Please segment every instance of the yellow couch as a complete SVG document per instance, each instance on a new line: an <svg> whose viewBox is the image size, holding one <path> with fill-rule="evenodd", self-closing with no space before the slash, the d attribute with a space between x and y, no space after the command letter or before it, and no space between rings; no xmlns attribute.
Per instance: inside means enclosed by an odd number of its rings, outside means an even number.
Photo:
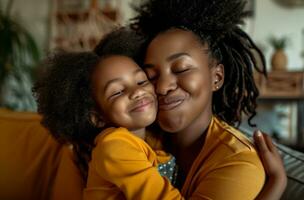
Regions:
<svg viewBox="0 0 304 200"><path fill-rule="evenodd" d="M81 199L81 193L84 183L80 177L79 170L74 166L71 150L67 147L56 142L48 132L40 123L41 118L37 113L21 112L15 112L3 109L0 109L0 195L0 199L13 200L21 199L23 200L72 199L74 200Z"/></svg>

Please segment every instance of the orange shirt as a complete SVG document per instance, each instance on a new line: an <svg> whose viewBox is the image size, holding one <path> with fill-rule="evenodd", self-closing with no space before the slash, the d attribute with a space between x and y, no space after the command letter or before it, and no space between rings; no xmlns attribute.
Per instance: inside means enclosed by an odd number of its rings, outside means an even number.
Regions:
<svg viewBox="0 0 304 200"><path fill-rule="evenodd" d="M182 189L182 194L186 199L239 200L254 199L262 188L265 178L265 172L258 156L253 146L247 138L237 130L220 120L213 118L208 129L204 145L196 160L195 160ZM146 162L145 158L150 158L154 157L150 149L138 138L133 138L130 143L130 149L135 153L129 155L135 156L136 158L141 157ZM69 178L66 174L73 176L69 173L65 172L70 171L67 166L64 170L59 170L58 174L64 176L64 182L60 183L58 189L61 189L60 193L65 193L64 188L69 185L70 180L75 180L75 178ZM121 159L128 153L119 154L115 153L120 145L116 143L117 149L115 147L111 153L115 160L117 155ZM140 187L145 193L145 188L149 193L152 188L141 187L142 182L141 180L135 183L135 187ZM107 193L119 194L120 192L115 185L112 191L108 190ZM152 196L146 196L138 199L153 199ZM154 172L153 177L160 177L159 173ZM141 148L146 150L142 152L147 152L150 157L142 153ZM148 161L147 166L156 165L156 163L152 164ZM80 178L78 172L73 175ZM116 171L121 166L115 166ZM84 188L74 188L78 191ZM134 163L143 161L134 160ZM137 168L136 163L132 167ZM124 141L129 141L128 137ZM128 185L128 180L124 183ZM99 144L97 147L102 148ZM145 180L148 178L143 176ZM102 163L102 160L97 161ZM99 176L96 171L96 176ZM151 183L143 183L146 184L153 184ZM154 186L152 190L154 193ZM141 165L139 165L141 170Z"/></svg>
<svg viewBox="0 0 304 200"><path fill-rule="evenodd" d="M182 195L187 199L224 200L251 200L255 198L262 188L265 180L265 174L263 166L256 151L253 146L247 138L237 130L225 123L213 117L206 136L204 145L189 172L182 189Z"/></svg>
<svg viewBox="0 0 304 200"><path fill-rule="evenodd" d="M147 143L124 128L109 128L102 132L95 140L96 146L92 153L92 159L89 165L89 171L86 189L84 191L84 199L166 199L182 199L182 198L178 190L173 187L168 179L161 176L158 171L157 166L158 163L156 154Z"/></svg>

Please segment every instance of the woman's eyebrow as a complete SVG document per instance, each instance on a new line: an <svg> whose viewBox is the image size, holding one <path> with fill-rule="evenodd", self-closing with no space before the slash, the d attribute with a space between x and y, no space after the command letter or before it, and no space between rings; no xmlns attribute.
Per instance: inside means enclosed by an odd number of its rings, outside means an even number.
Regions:
<svg viewBox="0 0 304 200"><path fill-rule="evenodd" d="M171 55L166 58L166 61L169 62L173 60L184 56L191 57L190 54L183 52L179 53L176 53ZM151 68L155 65L152 64L143 64L143 68Z"/></svg>
<svg viewBox="0 0 304 200"><path fill-rule="evenodd" d="M166 58L166 62L167 60L168 62L181 57L185 56L190 57L190 54L183 52L179 53L177 53L173 54Z"/></svg>

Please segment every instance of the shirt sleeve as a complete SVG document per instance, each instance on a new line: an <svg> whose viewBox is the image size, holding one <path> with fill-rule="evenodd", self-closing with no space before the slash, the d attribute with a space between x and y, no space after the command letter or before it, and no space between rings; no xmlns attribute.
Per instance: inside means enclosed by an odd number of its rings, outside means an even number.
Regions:
<svg viewBox="0 0 304 200"><path fill-rule="evenodd" d="M140 145L137 145L125 139L115 138L116 139L105 140L98 144L92 158L93 166L97 170L98 175L117 186L123 193L127 199L183 199L179 191L172 186L168 179L165 178L160 175L157 169L149 160L147 155Z"/></svg>
<svg viewBox="0 0 304 200"><path fill-rule="evenodd" d="M203 200L253 200L258 194L262 188L264 184L265 178L265 173L263 168L256 154L252 152L241 152L230 157L224 158L222 162L213 168L209 173L205 174L199 174L200 178L198 180L197 186L193 193L189 197L189 199L194 200L200 199Z"/></svg>

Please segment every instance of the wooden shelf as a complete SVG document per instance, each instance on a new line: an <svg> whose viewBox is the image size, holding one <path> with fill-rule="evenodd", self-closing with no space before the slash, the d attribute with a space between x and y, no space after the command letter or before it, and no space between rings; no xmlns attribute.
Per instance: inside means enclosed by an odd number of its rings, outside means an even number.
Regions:
<svg viewBox="0 0 304 200"><path fill-rule="evenodd" d="M255 74L255 80L260 92L260 98L263 99L294 99L292 100L300 99L304 99L304 72L302 71L298 72L284 71L273 71L268 73L268 75L267 79L263 76L259 74Z"/></svg>

